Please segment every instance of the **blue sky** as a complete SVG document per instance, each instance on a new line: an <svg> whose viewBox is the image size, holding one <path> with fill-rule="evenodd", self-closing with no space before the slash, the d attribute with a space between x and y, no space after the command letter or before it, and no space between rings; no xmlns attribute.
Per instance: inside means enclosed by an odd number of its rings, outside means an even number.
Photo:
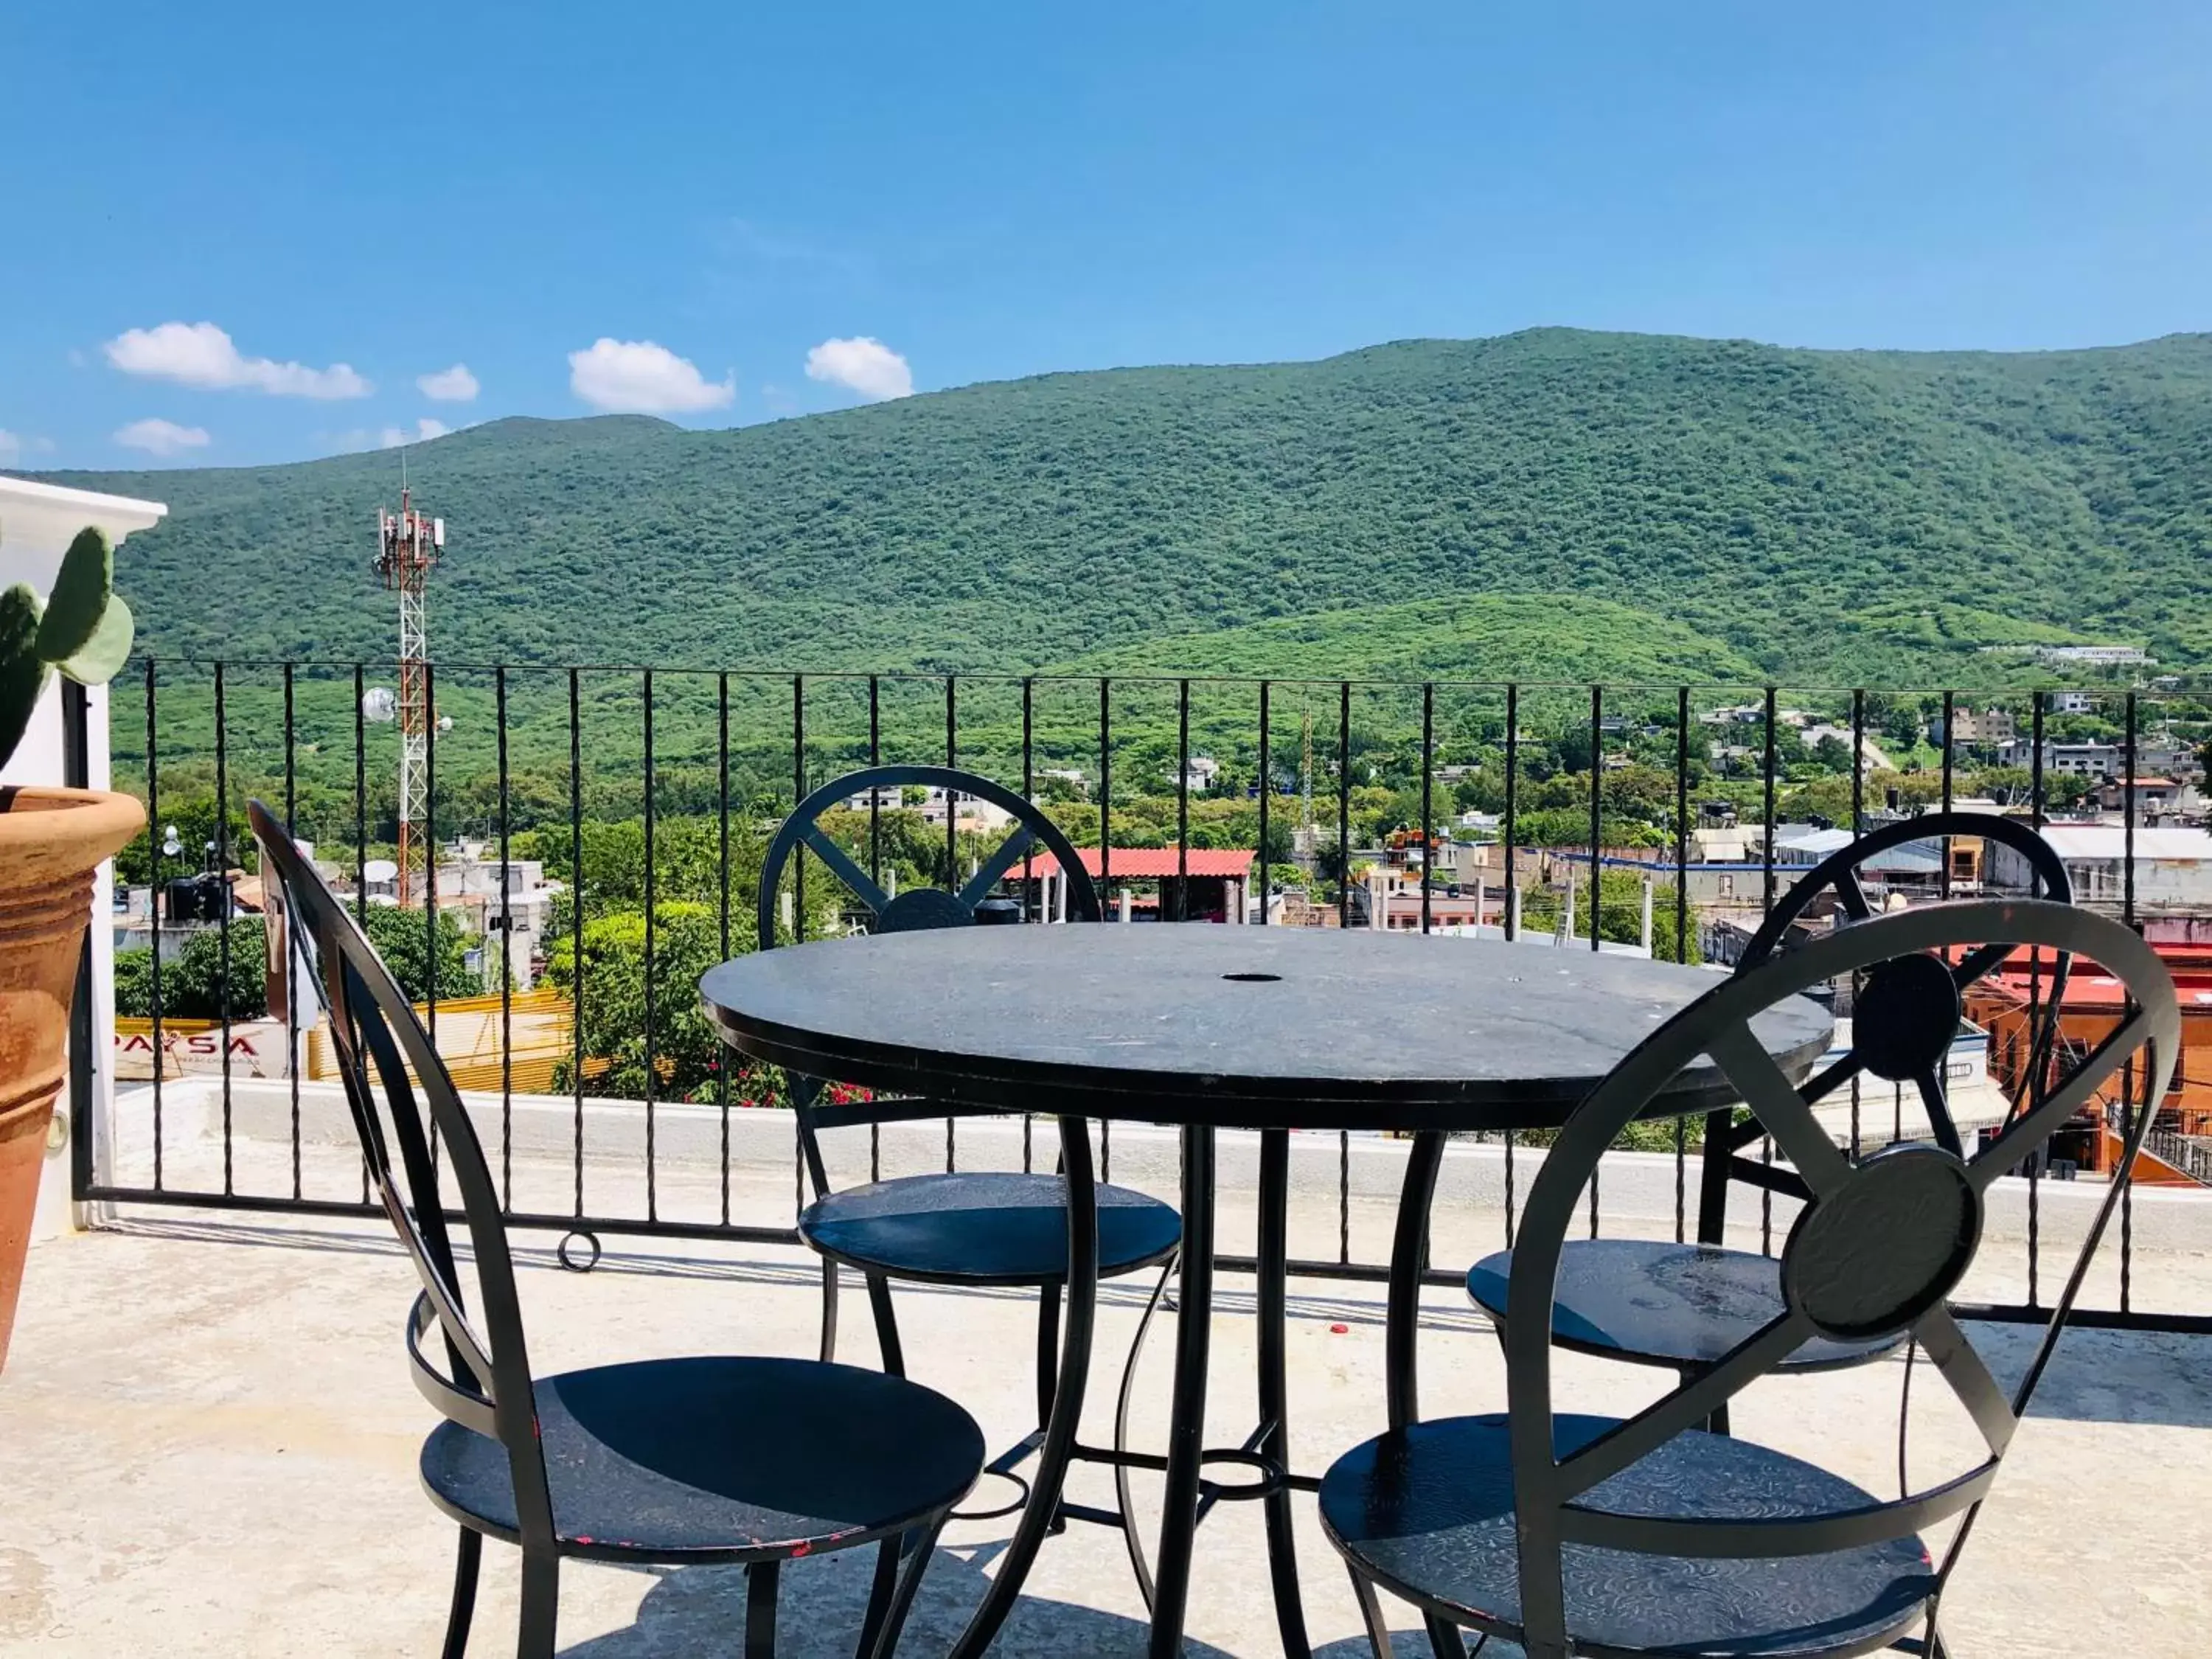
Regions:
<svg viewBox="0 0 2212 1659"><path fill-rule="evenodd" d="M830 4L240 5L112 3L15 9L0 131L10 246L0 261L0 465L27 468L235 464L300 459L500 416L653 406L690 425L728 425L987 380L1122 364L1313 357L1392 337L1484 335L1549 323L1843 346L2035 348L2120 342L2212 325L2212 7L2191 3L1556 4L1405 3Z"/></svg>

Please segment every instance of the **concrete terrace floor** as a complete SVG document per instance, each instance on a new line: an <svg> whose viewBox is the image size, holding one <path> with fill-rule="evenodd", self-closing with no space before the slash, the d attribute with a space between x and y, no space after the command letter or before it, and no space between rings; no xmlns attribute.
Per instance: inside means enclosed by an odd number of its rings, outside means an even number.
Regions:
<svg viewBox="0 0 2212 1659"><path fill-rule="evenodd" d="M432 1417L407 1380L398 1335L412 1277L387 1234L367 1223L138 1212L105 1229L36 1247L0 1403L0 1654L414 1655L438 1650L453 1535L418 1492L413 1459ZM2212 1608L2212 1340L2076 1333L2069 1336L1958 1576L1946 1623L1959 1656L2202 1654ZM534 1364L541 1372L623 1357L718 1350L807 1354L814 1344L817 1287L812 1261L797 1250L617 1241L592 1274L562 1272L543 1234L517 1237ZM701 1568L659 1576L572 1563L563 1570L562 1652L592 1659L734 1651L744 1598L738 1571ZM1302 1280L1292 1286L1293 1440L1310 1470L1382 1424L1380 1287ZM1032 1326L1025 1298L911 1289L900 1292L913 1372L968 1404L997 1446L1028 1427ZM1116 1534L1079 1524L1048 1545L997 1651L1012 1656L1143 1653L1141 1610ZM1738 1402L1738 1432L1816 1456L1879 1491L1895 1480L1896 1363L1833 1376L1767 1382ZM1256 1510L1224 1504L1202 1529L1189 1625L1194 1654L1278 1653ZM1458 1295L1432 1291L1423 1344L1428 1413L1501 1407L1504 1378L1494 1341ZM850 1652L872 1555L810 1559L787 1572L781 1650L799 1659ZM956 1526L933 1565L902 1652L942 1652L962 1626L1009 1522ZM1209 1440L1241 1439L1251 1407L1249 1280L1223 1281ZM1311 1632L1327 1659L1364 1653L1344 1577L1302 1498L1300 1547ZM1088 1437L1105 1437L1115 1371L1136 1318L1136 1291L1109 1287ZM1618 1411L1650 1396L1650 1379L1623 1368L1567 1359L1562 1387L1574 1404ZM1915 1466L1924 1474L1965 1442L1948 1396L1923 1369L1915 1389ZM489 1546L473 1652L511 1651L514 1555ZM1136 1437L1159 1444L1172 1336L1164 1320L1147 1352ZM1975 1329L2000 1377L2015 1374L2030 1338L2016 1328ZM860 1297L847 1297L846 1358L871 1358ZM1078 1468L1074 1496L1110 1502L1103 1471ZM1240 1228L1233 1198L1224 1200L1224 1237Z"/></svg>

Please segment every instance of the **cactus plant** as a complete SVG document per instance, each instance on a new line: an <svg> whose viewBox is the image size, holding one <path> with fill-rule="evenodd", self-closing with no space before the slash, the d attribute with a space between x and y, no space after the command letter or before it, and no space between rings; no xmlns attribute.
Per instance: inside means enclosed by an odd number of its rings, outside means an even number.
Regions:
<svg viewBox="0 0 2212 1659"><path fill-rule="evenodd" d="M106 534L94 526L80 531L67 550L49 598L43 605L29 585L19 582L0 592L0 766L4 766L20 741L51 673L56 671L83 685L101 685L121 669L131 650L135 623L128 606L112 590L112 549Z"/></svg>

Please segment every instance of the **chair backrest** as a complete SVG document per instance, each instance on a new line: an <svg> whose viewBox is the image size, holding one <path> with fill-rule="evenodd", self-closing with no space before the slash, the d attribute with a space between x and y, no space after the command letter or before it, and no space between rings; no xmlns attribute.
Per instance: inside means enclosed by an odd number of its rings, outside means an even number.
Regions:
<svg viewBox="0 0 2212 1659"><path fill-rule="evenodd" d="M1532 1186L1514 1250L1504 1334L1523 1612L1531 1659L1565 1659L1561 1551L1567 1543L1679 1557L1738 1559L1805 1555L1905 1537L1980 1504L2049 1360L2177 1062L2180 1012L2172 980L2149 945L2118 922L2049 901L1972 901L1929 905L1852 924L1718 985L1638 1045L1574 1112ZM1702 1373L1613 1431L1561 1458L1555 1451L1551 1344L1557 1274L1564 1243L1600 1156L1679 1072L1705 1056L1720 1067L1794 1164L1812 1194L1780 1255L1785 1311ZM2055 1088L1972 1160L1930 1145L1893 1146L1856 1159L1837 1146L1751 1030L1756 1016L1810 988L1855 972L1897 964L1905 991L1861 1013L1868 1041L1932 1053L1949 1044L1959 1012L1946 954L1992 943L2041 947L2087 958L2119 981L2129 1000L2124 1018ZM1807 1515L1696 1520L1606 1510L1588 1501L1594 1487L1689 1430L1815 1335L1864 1341L1910 1332L1965 1407L1988 1448L1979 1465L1891 1501ZM2137 1059L2130 1074L2136 1111L2120 1161L2021 1382L2008 1398L1964 1336L1944 1299L1971 1267L1981 1233L1985 1194ZM1939 1592L1972 1526L1970 1512L1938 1568Z"/></svg>
<svg viewBox="0 0 2212 1659"><path fill-rule="evenodd" d="M2054 848L2026 820L1990 813L1951 811L1889 823L1859 837L1814 866L1783 896L1749 941L1737 963L1738 974L1755 971L1783 948L1790 930L1823 892L1834 892L1845 922L1864 921L1874 914L1859 878L1870 860L1906 846L1955 837L1973 837L2010 848L2030 871L2030 896L2071 903L2071 882ZM1741 1155L1763 1133L1755 1120L1735 1123L1725 1112L1707 1118L1703 1152L1698 1237L1717 1243L1724 1226L1730 1179L1802 1199L1809 1195L1796 1177ZM2031 1037L2014 1114L2030 1109L2049 1082L2070 960L2063 951L2054 954L2046 980L2039 957L2028 1020ZM1906 1078L1876 1065L1873 1074L1897 1085L1913 1084L1937 1145L1957 1155L1964 1150L1949 1105L1946 1068L1939 1059ZM2003 964L2013 947L1991 941L1961 954L1951 971L1961 990ZM1853 1054L1805 1085L1807 1098L1818 1101L1868 1072L1867 1057L1855 1048ZM1883 987L1863 987L1881 1001Z"/></svg>
<svg viewBox="0 0 2212 1659"><path fill-rule="evenodd" d="M416 1389L447 1419L502 1443L508 1455L525 1542L550 1547L554 1529L520 1307L498 1192L476 1133L435 1048L361 926L299 851L286 827L258 799L248 812L259 846L271 951L300 949L329 1022L331 1043L373 1193L405 1248L422 1286L405 1325L405 1341ZM441 1168L452 1176L473 1261L480 1305L473 1320L465 1303L441 1184ZM422 1346L434 1331L444 1340L447 1364L441 1370Z"/></svg>
<svg viewBox="0 0 2212 1659"><path fill-rule="evenodd" d="M1036 804L990 779L951 767L884 764L849 773L818 787L801 800L774 835L764 858L758 890L757 944L763 951L777 944L777 908L787 866L810 849L868 911L870 932L914 931L972 924L993 889L1036 850L1052 854L1067 890L1070 920L1095 922L1103 920L1098 895L1069 839ZM884 891L878 872L866 868L823 830L819 819L853 797L908 786L933 787L944 792L949 820L957 821L956 797L967 795L1005 811L1012 821L1005 840L957 890L919 887L892 896ZM874 1100L830 1106L821 1103L822 1080L793 1078L791 1093L804 1156L818 1195L829 1188L817 1137L821 1130L860 1123L880 1123L936 1114L927 1102ZM1029 920L1026 905L1015 920Z"/></svg>

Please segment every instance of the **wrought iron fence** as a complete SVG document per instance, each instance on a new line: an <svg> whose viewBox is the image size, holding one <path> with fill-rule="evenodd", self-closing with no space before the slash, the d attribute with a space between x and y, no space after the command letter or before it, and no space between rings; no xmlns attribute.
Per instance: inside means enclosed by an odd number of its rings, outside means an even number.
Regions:
<svg viewBox="0 0 2212 1659"><path fill-rule="evenodd" d="M758 842L808 787L859 765L903 760L969 767L1054 800L1099 854L1103 889L1132 885L1114 866L1135 845L1168 841L1184 896L1194 840L1250 838L1260 873L1255 925L1284 925L1292 910L1316 925L1373 925L1390 900L1352 878L1363 836L1420 849L1404 925L1423 933L1466 926L1468 894L1437 877L1438 833L1469 812L1483 822L1499 884L1477 887L1472 925L1486 928L1491 890L1507 939L1534 932L1525 902L1557 914L1553 936L1594 951L1612 942L1687 961L1758 921L1793 874L1775 831L1791 812L1859 827L1886 814L1959 804L1961 777L2000 778L2008 808L2041 814L2100 768L2120 817L2121 854L2080 897L2134 922L2183 904L2166 863L2136 856L2150 783L2175 789L2140 766L2150 741L2170 747L2212 734L2212 703L2184 690L1898 690L937 674L775 673L640 667L439 664L425 672L433 708L422 823L423 1016L435 1035L442 996L439 840L465 835L482 842L499 891L483 896L484 961L498 933L497 1018L499 1159L515 1224L570 1232L789 1242L800 1185L793 1152L791 1209L747 1209L745 1109L774 1079L683 1071L689 988L668 983L668 964L708 935L720 957L750 946ZM150 829L118 869L149 890L150 1053L145 1146L92 1147L88 1089L79 1088L76 1194L82 1200L348 1214L365 1210L365 1191L313 1190L296 1054L283 1067L289 1167L274 1182L240 1178L236 1157L238 975L228 922L214 929L218 975L216 1094L221 1174L178 1171L166 1109L181 1085L164 1034L185 963L162 909L167 885L212 870L225 917L246 796L262 793L320 854L349 863L366 915L372 852L392 842L398 745L370 694L389 664L145 660L110 693L111 744L118 785L143 793ZM525 854L562 873L550 955L570 962L565 1067L567 1203L515 1200L516 1121L514 869ZM612 1059L595 1049L592 924L620 908L634 916L638 975L633 1098L604 1094ZM587 1123L630 1115L641 1135L642 1203L625 1207L587 1188ZM714 1178L703 1214L664 1203L662 1135L680 1111L682 1132L713 1131ZM1307 1274L1381 1279L1387 1266L1352 1248L1354 1136L1335 1136L1337 1249L1296 1264ZM2212 1329L2186 1309L2136 1306L2133 1195L2123 1222L2118 1297L2086 1321ZM2025 1295L1975 1310L1986 1317L2039 1317L2045 1170L2027 1171ZM871 798L854 815L854 848L879 876L900 805ZM1685 1234L1693 1128L1679 1123L1656 1155L1670 1164L1674 1236ZM1510 1243L1529 1146L1510 1135L1497 1148ZM802 938L828 914L797 860L787 895L788 925ZM1715 844L1751 825L1731 868L1692 854L1701 824ZM1966 878L1945 847L1921 885L1945 895ZM943 872L959 867L959 804L943 802ZM1854 1083L1850 1135L1880 1132ZM1759 1227L1771 1250L1778 1218L1765 1194ZM945 1166L960 1158L958 1125L945 1121ZM1940 720L1940 744L1923 741L1921 716ZM168 826L189 820L200 858ZM890 855L921 858L910 832Z"/></svg>

